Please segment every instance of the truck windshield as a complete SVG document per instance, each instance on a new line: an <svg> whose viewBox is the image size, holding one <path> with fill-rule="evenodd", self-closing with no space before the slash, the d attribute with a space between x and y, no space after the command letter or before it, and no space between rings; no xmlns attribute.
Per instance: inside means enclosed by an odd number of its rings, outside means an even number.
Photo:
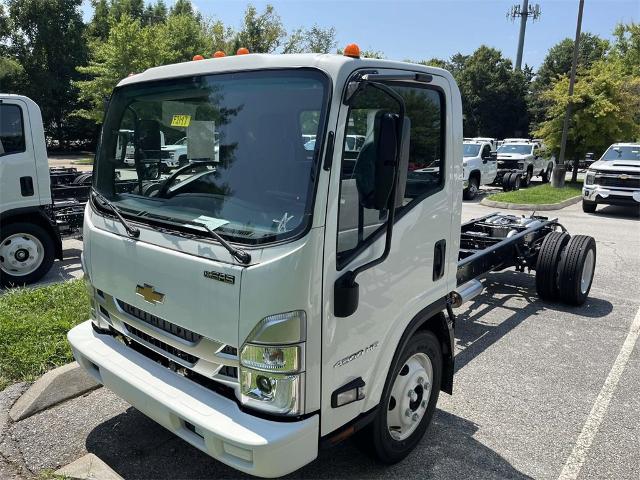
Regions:
<svg viewBox="0 0 640 480"><path fill-rule="evenodd" d="M117 88L110 102L96 159L96 188L126 215L140 221L167 223L171 227L201 230L197 224L204 224L230 241L255 244L281 240L303 231L310 223L317 170L328 95L328 79L322 72L311 69L275 70L199 76L136 84ZM304 148L310 137L318 140L312 149Z"/></svg>
<svg viewBox="0 0 640 480"><path fill-rule="evenodd" d="M605 161L624 160L631 160L640 161L640 145L636 145L632 146L620 146L610 147L605 153L601 159Z"/></svg>
<svg viewBox="0 0 640 480"><path fill-rule="evenodd" d="M497 148L497 154L512 154L527 155L532 153L533 148L533 144L504 144Z"/></svg>
<svg viewBox="0 0 640 480"><path fill-rule="evenodd" d="M478 154L480 150L480 145L478 144L469 144L465 143L464 145L463 143L463 156L466 157L476 157Z"/></svg>

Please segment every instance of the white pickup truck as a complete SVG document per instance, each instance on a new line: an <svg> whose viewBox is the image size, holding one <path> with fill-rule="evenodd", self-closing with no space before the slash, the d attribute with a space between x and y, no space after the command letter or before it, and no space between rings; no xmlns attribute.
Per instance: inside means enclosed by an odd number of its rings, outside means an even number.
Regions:
<svg viewBox="0 0 640 480"><path fill-rule="evenodd" d="M617 143L610 146L600 159L589 166L585 179L582 192L583 196L582 205L583 211L590 213L595 212L598 204L621 205L625 206L640 207L640 143Z"/></svg>
<svg viewBox="0 0 640 480"><path fill-rule="evenodd" d="M478 192L481 185L489 185L494 182L497 174L497 160L492 151L492 145L487 141L477 141L473 140L463 142L463 197L466 201L474 199Z"/></svg>
<svg viewBox="0 0 640 480"><path fill-rule="evenodd" d="M504 190L516 190L522 187L528 187L533 176L540 176L545 183L549 181L555 164L555 158L551 157L543 146L536 142L520 140L506 139L504 143L497 148L497 170L496 183L501 184Z"/></svg>
<svg viewBox="0 0 640 480"><path fill-rule="evenodd" d="M283 476L316 459L320 447L333 446L354 433L382 463L399 462L419 444L432 418L441 391L453 393L455 316L452 309L481 292L479 278L499 268L535 269L537 292L545 299L580 305L588 297L595 266L594 238L568 235L554 219L493 214L461 225L462 187L462 110L460 92L451 74L441 69L400 62L359 58L358 48L351 44L342 55L241 55L156 67L122 80L112 94L95 163L94 191L85 214L83 262L92 316L67 334L76 359L95 379L184 440L222 462L244 472L265 477ZM157 150L161 131L193 111L205 111L216 117L220 161L215 160L210 138L199 137L188 145L206 158L175 170L169 177L147 176L144 150ZM123 192L115 156L118 132L129 113L140 120L135 173L141 188ZM364 145L356 152L346 143L350 135L365 136ZM304 147L312 133L316 141L312 151ZM172 114L150 118L156 111Z"/></svg>

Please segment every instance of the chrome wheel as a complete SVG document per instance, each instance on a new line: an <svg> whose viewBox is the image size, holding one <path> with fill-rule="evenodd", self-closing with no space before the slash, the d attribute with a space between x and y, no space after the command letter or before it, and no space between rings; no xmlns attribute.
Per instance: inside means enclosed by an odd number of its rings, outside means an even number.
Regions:
<svg viewBox="0 0 640 480"><path fill-rule="evenodd" d="M36 237L30 234L24 233L18 233L5 238L0 245L0 269L5 273L17 277L29 275L39 268L43 261L44 257L44 248L42 242Z"/></svg>
<svg viewBox="0 0 640 480"><path fill-rule="evenodd" d="M425 414L431 394L433 378L433 369L430 358L425 353L416 353L408 359L398 373L393 385L387 408L387 426L389 433L394 440L401 441L409 437L419 425Z"/></svg>
<svg viewBox="0 0 640 480"><path fill-rule="evenodd" d="M582 272L581 279L580 289L582 294L585 294L588 290L590 286L592 280L595 263L595 256L593 250L589 250L585 259Z"/></svg>

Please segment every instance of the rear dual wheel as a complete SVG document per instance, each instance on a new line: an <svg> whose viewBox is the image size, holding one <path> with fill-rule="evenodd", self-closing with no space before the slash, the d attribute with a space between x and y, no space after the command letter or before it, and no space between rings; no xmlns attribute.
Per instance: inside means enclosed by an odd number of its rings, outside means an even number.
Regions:
<svg viewBox="0 0 640 480"><path fill-rule="evenodd" d="M521 174L514 172L510 172L503 175L502 183L503 191L508 191L519 190L521 186Z"/></svg>
<svg viewBox="0 0 640 480"><path fill-rule="evenodd" d="M581 235L570 237L566 232L552 232L545 237L539 251L536 268L536 289L540 298L550 301L558 300L571 305L581 305L585 302L591 288L596 265L596 245L593 237Z"/></svg>

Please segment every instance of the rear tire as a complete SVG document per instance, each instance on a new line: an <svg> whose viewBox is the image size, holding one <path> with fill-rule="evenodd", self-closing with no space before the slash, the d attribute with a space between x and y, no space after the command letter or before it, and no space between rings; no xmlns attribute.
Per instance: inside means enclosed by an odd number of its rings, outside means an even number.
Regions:
<svg viewBox="0 0 640 480"><path fill-rule="evenodd" d="M2 227L0 238L0 286L6 287L27 285L39 280L50 270L53 263L55 246L51 235L45 229L34 223L12 223Z"/></svg>
<svg viewBox="0 0 640 480"><path fill-rule="evenodd" d="M473 200L476 196L478 192L479 188L479 182L477 176L473 176L469 178L468 187L463 190L463 196L464 200Z"/></svg>
<svg viewBox="0 0 640 480"><path fill-rule="evenodd" d="M431 331L419 331L409 341L403 350L397 356L388 375L376 416L373 421L357 435L360 445L382 462L388 464L397 463L408 455L421 440L432 418L439 395L442 371L442 350L436 337ZM424 373L419 369L425 364ZM422 377L423 383L418 382Z"/></svg>
<svg viewBox="0 0 640 480"><path fill-rule="evenodd" d="M536 266L536 289L539 297L544 300L553 301L558 299L559 291L558 281L559 279L558 272L562 253L570 239L569 233L561 232L552 232L544 238L539 251Z"/></svg>
<svg viewBox="0 0 640 480"><path fill-rule="evenodd" d="M577 235L571 238L566 248L561 262L559 268L559 296L562 301L568 304L578 306L584 304L591 288L596 264L596 242L592 236Z"/></svg>
<svg viewBox="0 0 640 480"><path fill-rule="evenodd" d="M582 208L583 212L588 213L595 213L597 206L596 202L593 202L582 199Z"/></svg>
<svg viewBox="0 0 640 480"><path fill-rule="evenodd" d="M510 182L511 172L507 173L506 172L502 178L502 185L503 191L507 192L511 190L511 186Z"/></svg>
<svg viewBox="0 0 640 480"><path fill-rule="evenodd" d="M510 184L511 190L515 190L516 191L520 189L521 187L521 175L516 173L511 173L510 176Z"/></svg>

